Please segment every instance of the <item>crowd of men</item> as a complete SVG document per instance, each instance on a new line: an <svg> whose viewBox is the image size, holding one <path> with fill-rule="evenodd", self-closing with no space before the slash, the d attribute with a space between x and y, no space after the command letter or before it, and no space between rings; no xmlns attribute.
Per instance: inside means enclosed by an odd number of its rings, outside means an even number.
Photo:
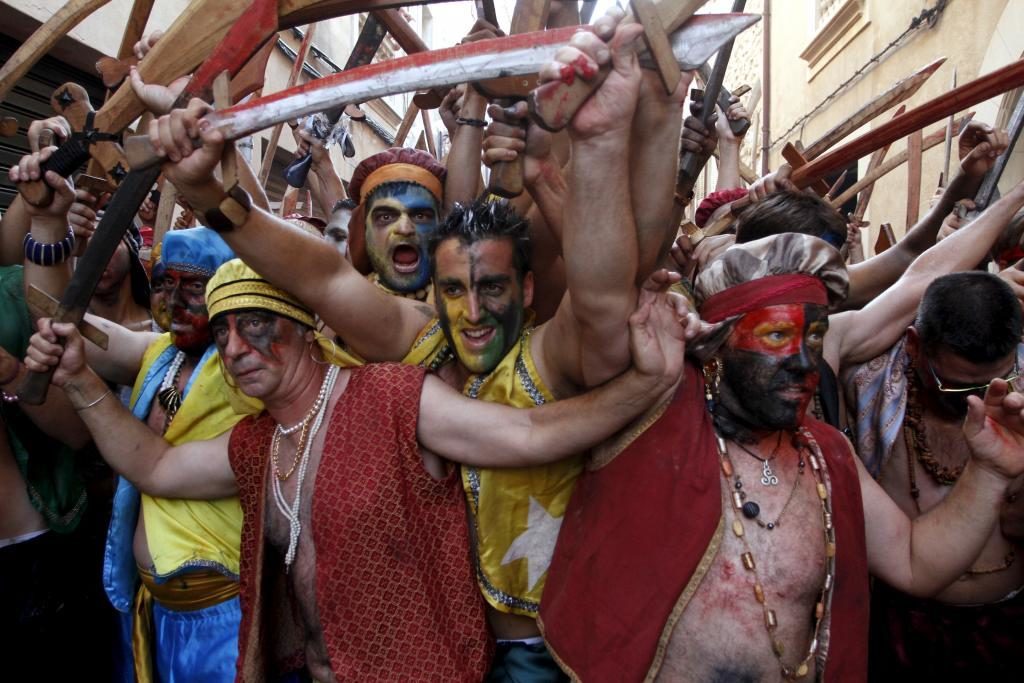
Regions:
<svg viewBox="0 0 1024 683"><path fill-rule="evenodd" d="M107 201L42 166L56 149L38 145L44 130L65 141L71 128L61 117L34 122L28 132L32 150L9 173L19 191L44 182L54 199L39 206L19 196L0 225L0 601L11 680L268 681L1016 681L1024 667L1024 564L1016 555L1024 533L1024 395L1017 392L1022 363L1024 183L967 220L961 211L1009 144L1006 132L972 121L957 139L959 166L920 221L884 254L861 258L859 223L790 181L788 165L748 186L738 177L740 141L727 124L747 115L738 99L709 126L683 111L692 73L667 97L656 72L640 68L640 26L615 9L543 67L541 81L605 78L560 134L529 121L525 105L493 104L471 87L455 87L440 105L452 148L443 160L417 149L394 148L363 158L345 186L320 139L296 127L299 154L312 154L310 185L321 215L278 216L245 160L206 119L212 105L198 98L171 112L175 92L129 77L154 116L145 134L164 160L160 188L173 188L190 213L152 247L155 201L147 200L103 273L82 326L53 320L39 299L64 293ZM680 154L710 157L719 150L718 189L694 206L676 182ZM526 192L508 201L486 192L479 159L487 165L522 160ZM18 388L30 373L52 372L52 386L41 406L18 400ZM688 216L706 226L736 209L733 226L717 237L679 229ZM236 156L238 183L223 182L224 153Z"/></svg>

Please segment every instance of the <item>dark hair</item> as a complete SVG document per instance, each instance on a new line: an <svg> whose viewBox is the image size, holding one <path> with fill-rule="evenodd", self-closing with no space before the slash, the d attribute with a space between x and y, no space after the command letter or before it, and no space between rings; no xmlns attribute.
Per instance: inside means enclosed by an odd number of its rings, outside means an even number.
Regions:
<svg viewBox="0 0 1024 683"><path fill-rule="evenodd" d="M515 268L520 281L530 269L530 255L531 247L528 232L528 221L517 213L506 200L488 201L481 197L468 206L456 203L449 215L430 238L428 249L431 262L432 276L436 275L435 251L442 242L451 239L457 239L466 246L488 239L507 239L513 243Z"/></svg>
<svg viewBox="0 0 1024 683"><path fill-rule="evenodd" d="M946 275L938 278L927 288L919 306L914 324L921 342L922 350L931 354L943 348L972 363L990 363L1005 357L1022 341L1022 315L1020 303L1009 286L994 274L976 271L968 271Z"/></svg>
<svg viewBox="0 0 1024 683"><path fill-rule="evenodd" d="M332 213L342 209L346 209L351 211L355 209L357 206L356 202L352 199L346 197L335 202L332 208Z"/></svg>
<svg viewBox="0 0 1024 683"><path fill-rule="evenodd" d="M743 243L774 235L789 232L805 234L821 238L838 248L845 244L847 232L846 224L841 215L821 198L804 192L785 190L774 193L741 214L736 225L736 243Z"/></svg>

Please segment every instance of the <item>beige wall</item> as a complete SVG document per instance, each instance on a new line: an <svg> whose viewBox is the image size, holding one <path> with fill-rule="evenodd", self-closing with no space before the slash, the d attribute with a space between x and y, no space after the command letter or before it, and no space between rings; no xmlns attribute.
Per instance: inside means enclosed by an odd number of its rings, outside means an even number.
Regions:
<svg viewBox="0 0 1024 683"><path fill-rule="evenodd" d="M945 55L948 59L907 103L912 108L949 90L955 66L960 85L1021 56L1024 49L1019 33L1024 21L1024 0L951 0L935 26L917 30L879 64L786 139L809 142L849 116L867 101L925 64ZM801 56L814 37L812 10L814 3L801 0L775 0L772 4L772 137L778 137L907 28L911 21L923 8L935 6L935 0L896 2L889 0L862 0L862 17L846 37L850 41L839 48L833 58L815 73ZM880 222L891 222L898 235L904 231L907 206L907 175L905 166L894 170L877 185L867 216L872 223L871 244ZM945 159L942 144L926 152L923 157L921 211L926 210L928 200L935 188ZM974 107L980 119L993 122L1002 98L997 98L984 106ZM772 165L779 163L783 139L772 150ZM902 140L891 146L890 155L906 148ZM889 117L884 114L868 127L885 122ZM934 123L925 133L942 126Z"/></svg>

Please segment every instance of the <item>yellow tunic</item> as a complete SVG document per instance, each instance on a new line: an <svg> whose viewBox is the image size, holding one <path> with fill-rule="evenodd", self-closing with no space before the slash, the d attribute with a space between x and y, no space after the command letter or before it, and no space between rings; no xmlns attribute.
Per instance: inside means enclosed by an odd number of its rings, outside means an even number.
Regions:
<svg viewBox="0 0 1024 683"><path fill-rule="evenodd" d="M237 497L209 501L156 498L143 494L141 500L148 542L156 577L170 576L183 568L213 568L226 570L234 576L239 574L242 513ZM212 354L202 367L195 370L199 375L192 383L188 396L171 422L163 438L173 445L216 437L230 429L246 415L261 412L262 404L229 387L222 378L218 354ZM149 367L171 345L170 334L163 334L144 353L142 368L133 390L132 403L137 400Z"/></svg>
<svg viewBox="0 0 1024 683"><path fill-rule="evenodd" d="M462 480L471 513L476 544L476 566L478 583L487 602L500 611L535 617L560 526L576 480L582 469L583 457L579 455L549 465L516 469L487 469L462 466ZM489 374L470 376L463 390L468 397L524 408L532 407L555 400L538 375L530 350L531 327L527 326L516 344ZM425 326L403 362L421 365L434 369L453 357L437 320Z"/></svg>

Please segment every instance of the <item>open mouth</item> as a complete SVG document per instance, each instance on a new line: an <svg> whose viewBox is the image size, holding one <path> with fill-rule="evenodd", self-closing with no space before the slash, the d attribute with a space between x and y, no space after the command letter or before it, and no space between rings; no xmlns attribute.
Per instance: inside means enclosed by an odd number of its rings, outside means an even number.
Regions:
<svg viewBox="0 0 1024 683"><path fill-rule="evenodd" d="M463 329L460 333L467 348L476 349L480 349L486 346L493 338L495 334L495 328L491 327L475 328Z"/></svg>
<svg viewBox="0 0 1024 683"><path fill-rule="evenodd" d="M395 270L400 273L414 273L418 268L420 260L420 255L419 250L412 246L403 244L395 247L392 252L392 260Z"/></svg>

